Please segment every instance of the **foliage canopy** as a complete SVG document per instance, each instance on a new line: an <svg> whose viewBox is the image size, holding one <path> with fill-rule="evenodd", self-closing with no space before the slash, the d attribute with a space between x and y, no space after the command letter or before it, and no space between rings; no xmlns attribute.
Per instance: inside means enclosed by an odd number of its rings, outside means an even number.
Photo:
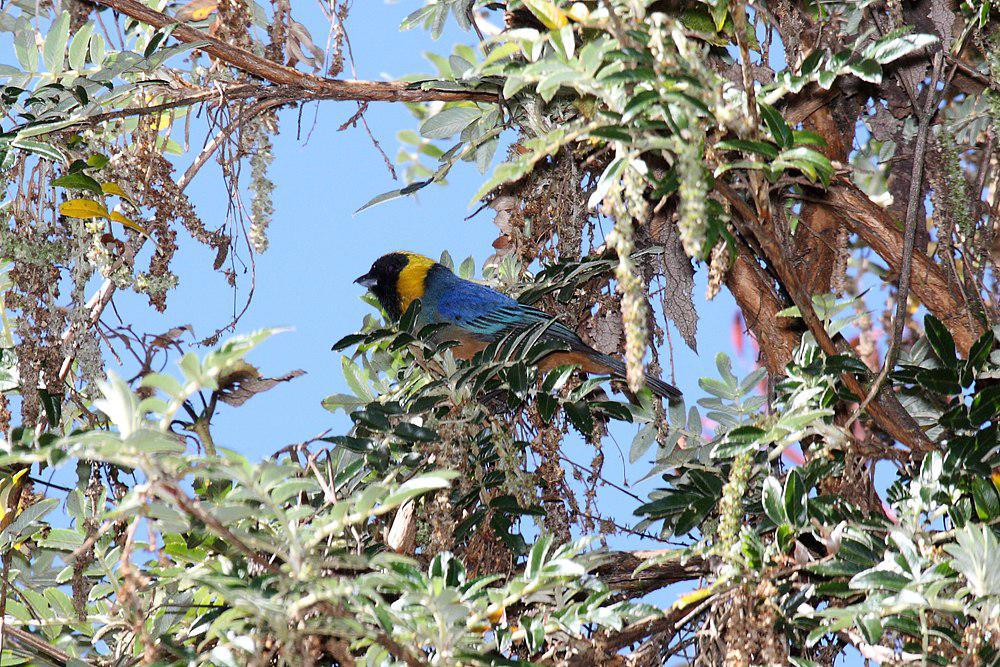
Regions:
<svg viewBox="0 0 1000 667"><path fill-rule="evenodd" d="M1000 658L1000 337L997 137L1000 43L990 2L938 0L828 2L435 0L422 3L401 25L439 37L453 20L468 39L448 53L430 55L436 74L394 82L345 81L347 1L322 2L331 37L324 51L287 1L65 0L59 4L14 1L0 11L8 64L0 66L0 169L6 188L0 237L2 332L0 422L7 438L0 462L0 665L195 664L573 664L830 665L848 650L885 664L995 664ZM575 325L596 348L625 357L629 375L613 399L606 378L581 376L572 366L541 373L534 363L550 351L537 328L513 332L468 362L458 361L418 323L419 301L394 324L377 311L337 344L350 393L327 396L322 405L350 416L352 428L285 447L258 463L216 444L211 427L219 402L236 407L296 375L267 378L245 358L274 331L231 337L240 317L191 347L180 328L153 336L105 322L105 309L119 290L135 290L163 311L177 279L171 267L181 233L215 251L214 269L236 285L238 254L266 252L272 209L268 169L279 109L323 101L356 101L355 125L373 102L405 102L417 121L399 133L403 187L373 197L362 209L442 183L464 161L489 174L472 202L493 213L498 236L480 279ZM660 406L641 385L645 366L657 371L668 326L693 348L698 323L693 274L705 269L709 300L726 288L758 353L756 370L739 378L725 352L716 356L718 375L699 380L704 397ZM223 225L206 227L184 189L216 157L233 204ZM645 498L606 480L603 441L626 428L634 435L628 458L659 486ZM599 506L597 492L612 486L629 498L632 525ZM616 531L638 539L644 551L609 551L601 540ZM106 359L126 350L134 357L127 379L107 371ZM40 473L59 468L77 473L74 489L49 485ZM588 466L567 459L567 442L580 440L594 453ZM191 129L207 135L201 149L189 151ZM465 278L477 275L471 257L454 269Z"/></svg>

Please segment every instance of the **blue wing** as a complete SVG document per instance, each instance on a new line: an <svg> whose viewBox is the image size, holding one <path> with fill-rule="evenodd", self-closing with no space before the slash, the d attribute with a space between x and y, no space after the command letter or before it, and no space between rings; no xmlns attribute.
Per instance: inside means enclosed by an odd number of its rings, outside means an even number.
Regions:
<svg viewBox="0 0 1000 667"><path fill-rule="evenodd" d="M485 286L442 272L442 280L428 289L424 299L432 321L457 326L484 340L493 340L513 330L523 329L542 323L550 323L544 337L564 342L577 349L590 349L576 333L561 323L552 321L552 316L538 309L523 305L506 295Z"/></svg>

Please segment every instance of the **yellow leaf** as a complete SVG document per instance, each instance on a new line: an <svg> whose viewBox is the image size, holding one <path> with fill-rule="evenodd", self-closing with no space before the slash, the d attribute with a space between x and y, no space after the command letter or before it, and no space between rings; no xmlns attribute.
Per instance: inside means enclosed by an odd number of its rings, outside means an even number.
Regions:
<svg viewBox="0 0 1000 667"><path fill-rule="evenodd" d="M117 211L113 211L108 217L112 221L117 222L129 228L134 230L147 237L149 237L148 232L140 225L127 218Z"/></svg>
<svg viewBox="0 0 1000 667"><path fill-rule="evenodd" d="M499 622L503 618L505 610L504 606L494 606L490 605L492 606L487 610L487 614L490 621L495 624Z"/></svg>
<svg viewBox="0 0 1000 667"><path fill-rule="evenodd" d="M117 184L112 182L101 182L102 191L106 194L115 195L128 200L131 201L131 197Z"/></svg>
<svg viewBox="0 0 1000 667"><path fill-rule="evenodd" d="M673 609L683 609L708 597L713 591L709 588L700 588L681 596L672 606Z"/></svg>
<svg viewBox="0 0 1000 667"><path fill-rule="evenodd" d="M182 21L199 21L204 19L216 11L218 4L217 0L193 0L177 10L176 17Z"/></svg>
<svg viewBox="0 0 1000 667"><path fill-rule="evenodd" d="M547 0L523 0L523 3L545 27L551 30L557 30L568 24L566 13L554 3Z"/></svg>
<svg viewBox="0 0 1000 667"><path fill-rule="evenodd" d="M61 204L59 209L61 214L71 218L87 219L99 217L108 217L108 212L105 206L99 202L87 199L72 199Z"/></svg>
<svg viewBox="0 0 1000 667"><path fill-rule="evenodd" d="M1000 491L1000 467L992 470L991 474L991 478L995 487Z"/></svg>

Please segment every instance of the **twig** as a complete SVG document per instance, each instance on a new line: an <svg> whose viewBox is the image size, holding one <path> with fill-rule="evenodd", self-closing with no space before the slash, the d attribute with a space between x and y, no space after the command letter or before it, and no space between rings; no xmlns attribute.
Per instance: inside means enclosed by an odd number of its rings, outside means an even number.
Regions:
<svg viewBox="0 0 1000 667"><path fill-rule="evenodd" d="M380 644L395 658L402 661L409 667L424 667L427 663L413 655L408 649L391 638L388 634L381 632L375 636L375 641Z"/></svg>
<svg viewBox="0 0 1000 667"><path fill-rule="evenodd" d="M358 102L358 109L349 119L339 126L337 131L343 131L350 127L357 127L358 120L360 121L373 145L382 158L393 180L398 180L397 174L391 161L379 142L375 137L364 115L368 107L369 102Z"/></svg>
<svg viewBox="0 0 1000 667"><path fill-rule="evenodd" d="M203 509L199 500L190 498L179 488L171 482L160 482L159 486L176 502L181 509L199 520L216 533L232 546L243 553L251 560L268 572L275 573L279 571L279 566L265 558L255 550L248 545L225 526L215 517Z"/></svg>
<svg viewBox="0 0 1000 667"><path fill-rule="evenodd" d="M27 649L35 652L61 667L68 665L71 661L75 664L93 665L93 663L82 658L73 656L46 642L36 635L16 627L6 627L5 632L13 641Z"/></svg>
<svg viewBox="0 0 1000 667"><path fill-rule="evenodd" d="M864 399L852 413L844 427L846 431L875 398L895 364L907 315L907 307L910 288L918 207L923 205L922 191L923 171L929 129L938 97L936 89L941 72L943 57L939 52L935 57L933 74L919 118L915 144L910 186L908 197L900 270L897 286L897 298L896 309L893 320L893 333L883 364Z"/></svg>

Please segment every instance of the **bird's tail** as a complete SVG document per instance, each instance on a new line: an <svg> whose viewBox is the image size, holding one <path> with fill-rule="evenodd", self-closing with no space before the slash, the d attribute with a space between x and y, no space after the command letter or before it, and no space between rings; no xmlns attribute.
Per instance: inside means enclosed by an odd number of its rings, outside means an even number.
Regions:
<svg viewBox="0 0 1000 667"><path fill-rule="evenodd" d="M644 378L646 386L657 396L661 398L665 398L672 403L681 398L682 394L677 388L661 380L646 373ZM612 356L604 354L600 354L597 359L602 364L608 367L612 375L620 378L625 379L627 373L625 364L620 360Z"/></svg>

